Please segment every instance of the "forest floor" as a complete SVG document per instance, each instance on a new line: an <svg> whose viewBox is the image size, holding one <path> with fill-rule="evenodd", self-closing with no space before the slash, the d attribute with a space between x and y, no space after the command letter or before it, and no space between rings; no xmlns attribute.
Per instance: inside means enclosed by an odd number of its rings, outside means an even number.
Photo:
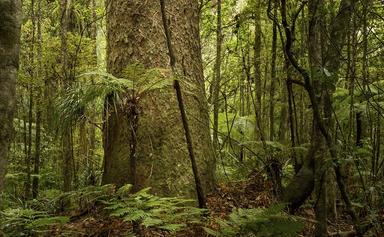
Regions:
<svg viewBox="0 0 384 237"><path fill-rule="evenodd" d="M224 218L228 216L234 208L252 208L267 207L276 202L271 192L272 188L271 184L265 181L264 177L257 173L254 173L245 181L227 184L218 187L214 193L210 194L207 198L207 202L211 221L215 218ZM94 237L114 237L127 236L126 233L132 229L132 224L123 221L117 218L111 218L103 211L103 207L96 207L92 211L83 215L73 217L70 222L63 226L52 231L48 236ZM165 231L143 229L141 235L144 237L164 237L168 236L185 237L199 237L208 236L200 226L190 226L189 228L176 234L170 234ZM329 230L330 236L337 236L338 231L342 232L348 236L354 236L347 233L353 233L353 228L346 213L340 213L340 218L329 222ZM295 214L305 223L305 228L303 232L300 236L313 236L315 224L315 216L314 211L311 207L305 206ZM217 229L217 224L212 221L208 224L211 229Z"/></svg>

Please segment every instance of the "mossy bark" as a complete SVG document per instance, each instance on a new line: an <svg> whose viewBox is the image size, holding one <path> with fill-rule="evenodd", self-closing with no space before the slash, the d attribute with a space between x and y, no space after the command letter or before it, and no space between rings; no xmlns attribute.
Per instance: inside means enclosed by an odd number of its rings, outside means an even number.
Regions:
<svg viewBox="0 0 384 237"><path fill-rule="evenodd" d="M131 148L133 143L128 118L120 107L106 110L104 130L104 149L105 153L103 183L114 183L120 186L126 183L132 183L134 176L137 188L149 186L158 194L175 195L180 194L185 195L194 194L194 180L188 154L183 127L179 112L175 92L171 86L157 91L153 91L138 100L138 114L139 118L136 153L136 177L132 172L130 165ZM183 76L181 80L187 113L189 119L193 144L204 188L208 192L213 186L214 157L209 130L208 106L205 96L199 33L199 22L198 1L176 0L168 0L167 5L167 11L173 46L175 53L177 71L182 72ZM123 76L122 72L127 66L138 63L148 68L166 68L170 69L168 51L165 38L159 2L155 1L146 2L139 0L126 1L122 0L114 0L107 3L108 8L107 23L107 68L109 72L117 76ZM183 80L189 84L184 86Z"/></svg>
<svg viewBox="0 0 384 237"><path fill-rule="evenodd" d="M3 190L7 157L13 128L12 127L15 104L15 87L19 62L19 49L20 27L20 20L21 2L18 0L0 0L0 192Z"/></svg>

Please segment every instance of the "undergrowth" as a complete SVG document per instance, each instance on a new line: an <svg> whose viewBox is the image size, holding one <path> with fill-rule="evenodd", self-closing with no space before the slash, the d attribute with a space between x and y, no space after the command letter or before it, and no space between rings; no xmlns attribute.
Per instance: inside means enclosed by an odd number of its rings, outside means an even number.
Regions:
<svg viewBox="0 0 384 237"><path fill-rule="evenodd" d="M0 213L0 235L16 237L23 236L47 236L53 228L58 229L66 229L62 226L69 223L75 218L87 215L92 215L95 210L110 218L115 218L142 229L167 232L173 234L186 229L193 225L203 227L207 234L215 236L294 236L301 231L303 226L295 218L284 213L284 205L278 205L265 209L235 209L226 220L218 219L209 221L208 210L197 208L194 200L177 197L159 197L150 193L150 187L132 194L132 185L126 185L116 190L112 184L99 187L92 186L79 190L60 194L50 198L45 197L25 203L24 206L9 208ZM219 223L219 228L214 229L204 223Z"/></svg>
<svg viewBox="0 0 384 237"><path fill-rule="evenodd" d="M274 237L285 237L296 236L303 230L304 226L296 219L292 216L285 214L284 212L285 204L277 204L279 205L274 205L268 208L242 209L235 209L229 216L228 220L218 219L214 220L218 223L219 227L216 231L210 228L203 228L206 232L213 236L224 237L231 237L235 236L242 237L254 236L267 237L267 236Z"/></svg>

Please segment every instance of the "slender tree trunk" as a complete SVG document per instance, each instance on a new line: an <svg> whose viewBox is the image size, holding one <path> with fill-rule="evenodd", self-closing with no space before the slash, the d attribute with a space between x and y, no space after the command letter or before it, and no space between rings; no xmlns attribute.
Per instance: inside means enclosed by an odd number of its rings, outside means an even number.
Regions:
<svg viewBox="0 0 384 237"><path fill-rule="evenodd" d="M20 35L21 13L21 0L1 0L0 3L0 192L3 192L7 160L11 141L13 136L13 119L15 108L15 88L19 63L19 43Z"/></svg>
<svg viewBox="0 0 384 237"><path fill-rule="evenodd" d="M221 0L217 0L217 15L216 38L216 52L215 73L213 89L213 144L216 152L218 152L219 148L218 126L219 122L219 109L220 105L219 100L220 91L221 73L221 62L222 40L222 18L221 7L222 3Z"/></svg>
<svg viewBox="0 0 384 237"><path fill-rule="evenodd" d="M277 78L276 77L277 46L277 26L276 22L273 22L273 32L271 52L271 78L269 96L269 140L274 142L275 138L275 109L274 105L275 103L274 96L275 98L276 82ZM278 158L272 154L270 157L269 163L270 170L273 174L275 187L274 188L275 195L280 198L282 194L282 182L281 178L282 170L282 166ZM278 10L278 6L277 1L274 1L273 7L274 11L273 11L276 17Z"/></svg>
<svg viewBox="0 0 384 237"><path fill-rule="evenodd" d="M34 121L33 117L34 99L34 93L33 95L35 81L36 81L35 55L36 31L36 23L35 0L31 0L31 11L32 31L32 35L30 48L29 53L29 60L30 66L29 70L31 79L28 86L29 94L29 99L28 122L29 120L28 127L28 149L25 163L26 167L25 195L25 199L28 200L31 198L31 183L32 161L33 157L32 150L33 141L32 132L32 125Z"/></svg>
<svg viewBox="0 0 384 237"><path fill-rule="evenodd" d="M353 208L345 186L344 179L341 173L341 168L337 161L337 151L332 136L327 129L326 124L322 121L320 109L314 88L312 83L310 74L300 65L292 53L293 36L287 20L287 15L286 0L281 0L281 8L282 24L284 28L286 38L284 50L289 60L292 65L302 77L304 80L304 86L309 96L312 107L313 116L319 130L324 138L333 162L334 162L334 168L336 179L341 195L341 196L352 219L358 236L362 236L359 220L359 218Z"/></svg>
<svg viewBox="0 0 384 237"><path fill-rule="evenodd" d="M325 21L322 21L323 13L323 0L311 0L309 3L309 19L308 46L309 50L308 52L310 68L311 68L311 76L317 98L317 104L324 104L323 83L323 78L321 69L323 60L322 49L322 37L321 32L324 26ZM315 138L320 140L319 152L315 159L315 192L316 196L315 209L316 218L317 222L315 232L316 237L327 237L327 193L326 182L328 175L326 163L327 157L327 149L320 131L318 129L317 121L315 120L313 124L315 132L314 131ZM322 113L323 118L326 117Z"/></svg>
<svg viewBox="0 0 384 237"><path fill-rule="evenodd" d="M34 164L34 170L33 172L34 176L32 182L32 196L35 200L37 198L39 189L39 177L38 177L40 168L40 164L41 144L41 120L42 114L40 108L36 109L38 110L36 116L36 132L35 145Z"/></svg>
<svg viewBox="0 0 384 237"><path fill-rule="evenodd" d="M362 70L362 92L365 97L369 95L370 91L369 87L370 81L369 61L368 54L369 37L368 26L369 22L368 21L368 14L369 8L371 4L371 0L366 1L362 2L362 33L363 39L362 43L363 47L362 58L362 66L361 64ZM362 140L364 135L363 124L363 111L358 111L356 115L356 144L358 148L363 146ZM371 141L375 140L372 134ZM368 130L368 125L366 129L364 125L364 129ZM373 126L373 122L369 125ZM368 112L368 116L369 114L371 112ZM374 147L374 144L371 145ZM370 130L372 131L372 127Z"/></svg>
<svg viewBox="0 0 384 237"><path fill-rule="evenodd" d="M255 85L256 89L255 98L256 119L257 126L255 131L259 139L263 135L257 133L263 133L262 113L262 80L261 75L262 77L261 69L262 61L261 63L262 41L261 16L261 0L256 0L255 19L255 28L254 51L254 67Z"/></svg>
<svg viewBox="0 0 384 237"><path fill-rule="evenodd" d="M41 137L42 115L42 101L40 97L42 91L41 87L42 75L42 34L41 30L42 12L42 8L41 4L42 0L37 0L37 59L37 70L36 74L37 84L38 97L36 99L36 128L35 143L34 166L34 170L33 172L34 176L32 180L32 196L34 199L38 197L39 183L39 176L38 178L40 166L41 144Z"/></svg>
<svg viewBox="0 0 384 237"><path fill-rule="evenodd" d="M27 153L25 162L26 168L26 178L25 185L24 196L26 200L29 200L31 196L31 172L32 152L32 138L33 140L32 134L33 114L33 95L32 82L29 86L29 96L28 117L28 140L27 138L28 143L27 148L28 146Z"/></svg>
<svg viewBox="0 0 384 237"><path fill-rule="evenodd" d="M67 35L69 27L70 15L70 11L72 4L72 0L60 0L61 17L60 28L61 48L62 68L62 72L64 88L65 90L71 86L71 72L69 66L68 53L67 46ZM63 128L62 141L62 149L63 171L63 191L70 191L71 189L74 172L73 174L73 163L72 140L72 129L71 124L68 124L67 127Z"/></svg>
<svg viewBox="0 0 384 237"><path fill-rule="evenodd" d="M276 22L273 22L272 44L271 71L271 81L270 85L269 104L269 123L270 127L269 136L270 141L273 141L275 132L274 128L275 118L274 113L275 115L275 110L274 106L275 102L274 97L275 97L276 77L276 68L277 48L277 27ZM277 0L275 0L274 3L274 15L277 15Z"/></svg>
<svg viewBox="0 0 384 237"><path fill-rule="evenodd" d="M340 55L347 40L348 31L352 16L356 0L342 0L339 7L338 14L332 18L333 20L330 26L330 37L332 40L328 45L326 55L324 60L325 62L325 67L331 75L332 84L324 82L324 100L323 102L325 123L332 136L336 138L336 122L333 113L332 96L335 91L337 80L338 82L338 73L340 66L341 59ZM335 218L336 214L336 191L335 182L332 176L328 176L327 186L328 188L328 203L329 217Z"/></svg>
<svg viewBox="0 0 384 237"><path fill-rule="evenodd" d="M105 17L100 18L102 19L97 19L96 26L96 46L97 64L98 68L102 71L105 72L107 67L106 64L106 36L104 32L106 31L105 26ZM95 2L95 7L98 9L105 9L105 0L94 0Z"/></svg>

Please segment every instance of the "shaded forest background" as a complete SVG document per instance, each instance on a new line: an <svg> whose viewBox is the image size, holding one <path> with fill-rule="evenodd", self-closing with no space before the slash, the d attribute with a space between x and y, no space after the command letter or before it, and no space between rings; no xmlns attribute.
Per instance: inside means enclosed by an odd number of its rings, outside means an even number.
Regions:
<svg viewBox="0 0 384 237"><path fill-rule="evenodd" d="M379 0L226 0L199 1L175 0L144 1L134 0L24 0L21 5L19 1L0 0L0 193L0 236L194 236L382 236L384 232L384 164L383 129L384 101L383 58L384 30L383 25L384 3Z"/></svg>

